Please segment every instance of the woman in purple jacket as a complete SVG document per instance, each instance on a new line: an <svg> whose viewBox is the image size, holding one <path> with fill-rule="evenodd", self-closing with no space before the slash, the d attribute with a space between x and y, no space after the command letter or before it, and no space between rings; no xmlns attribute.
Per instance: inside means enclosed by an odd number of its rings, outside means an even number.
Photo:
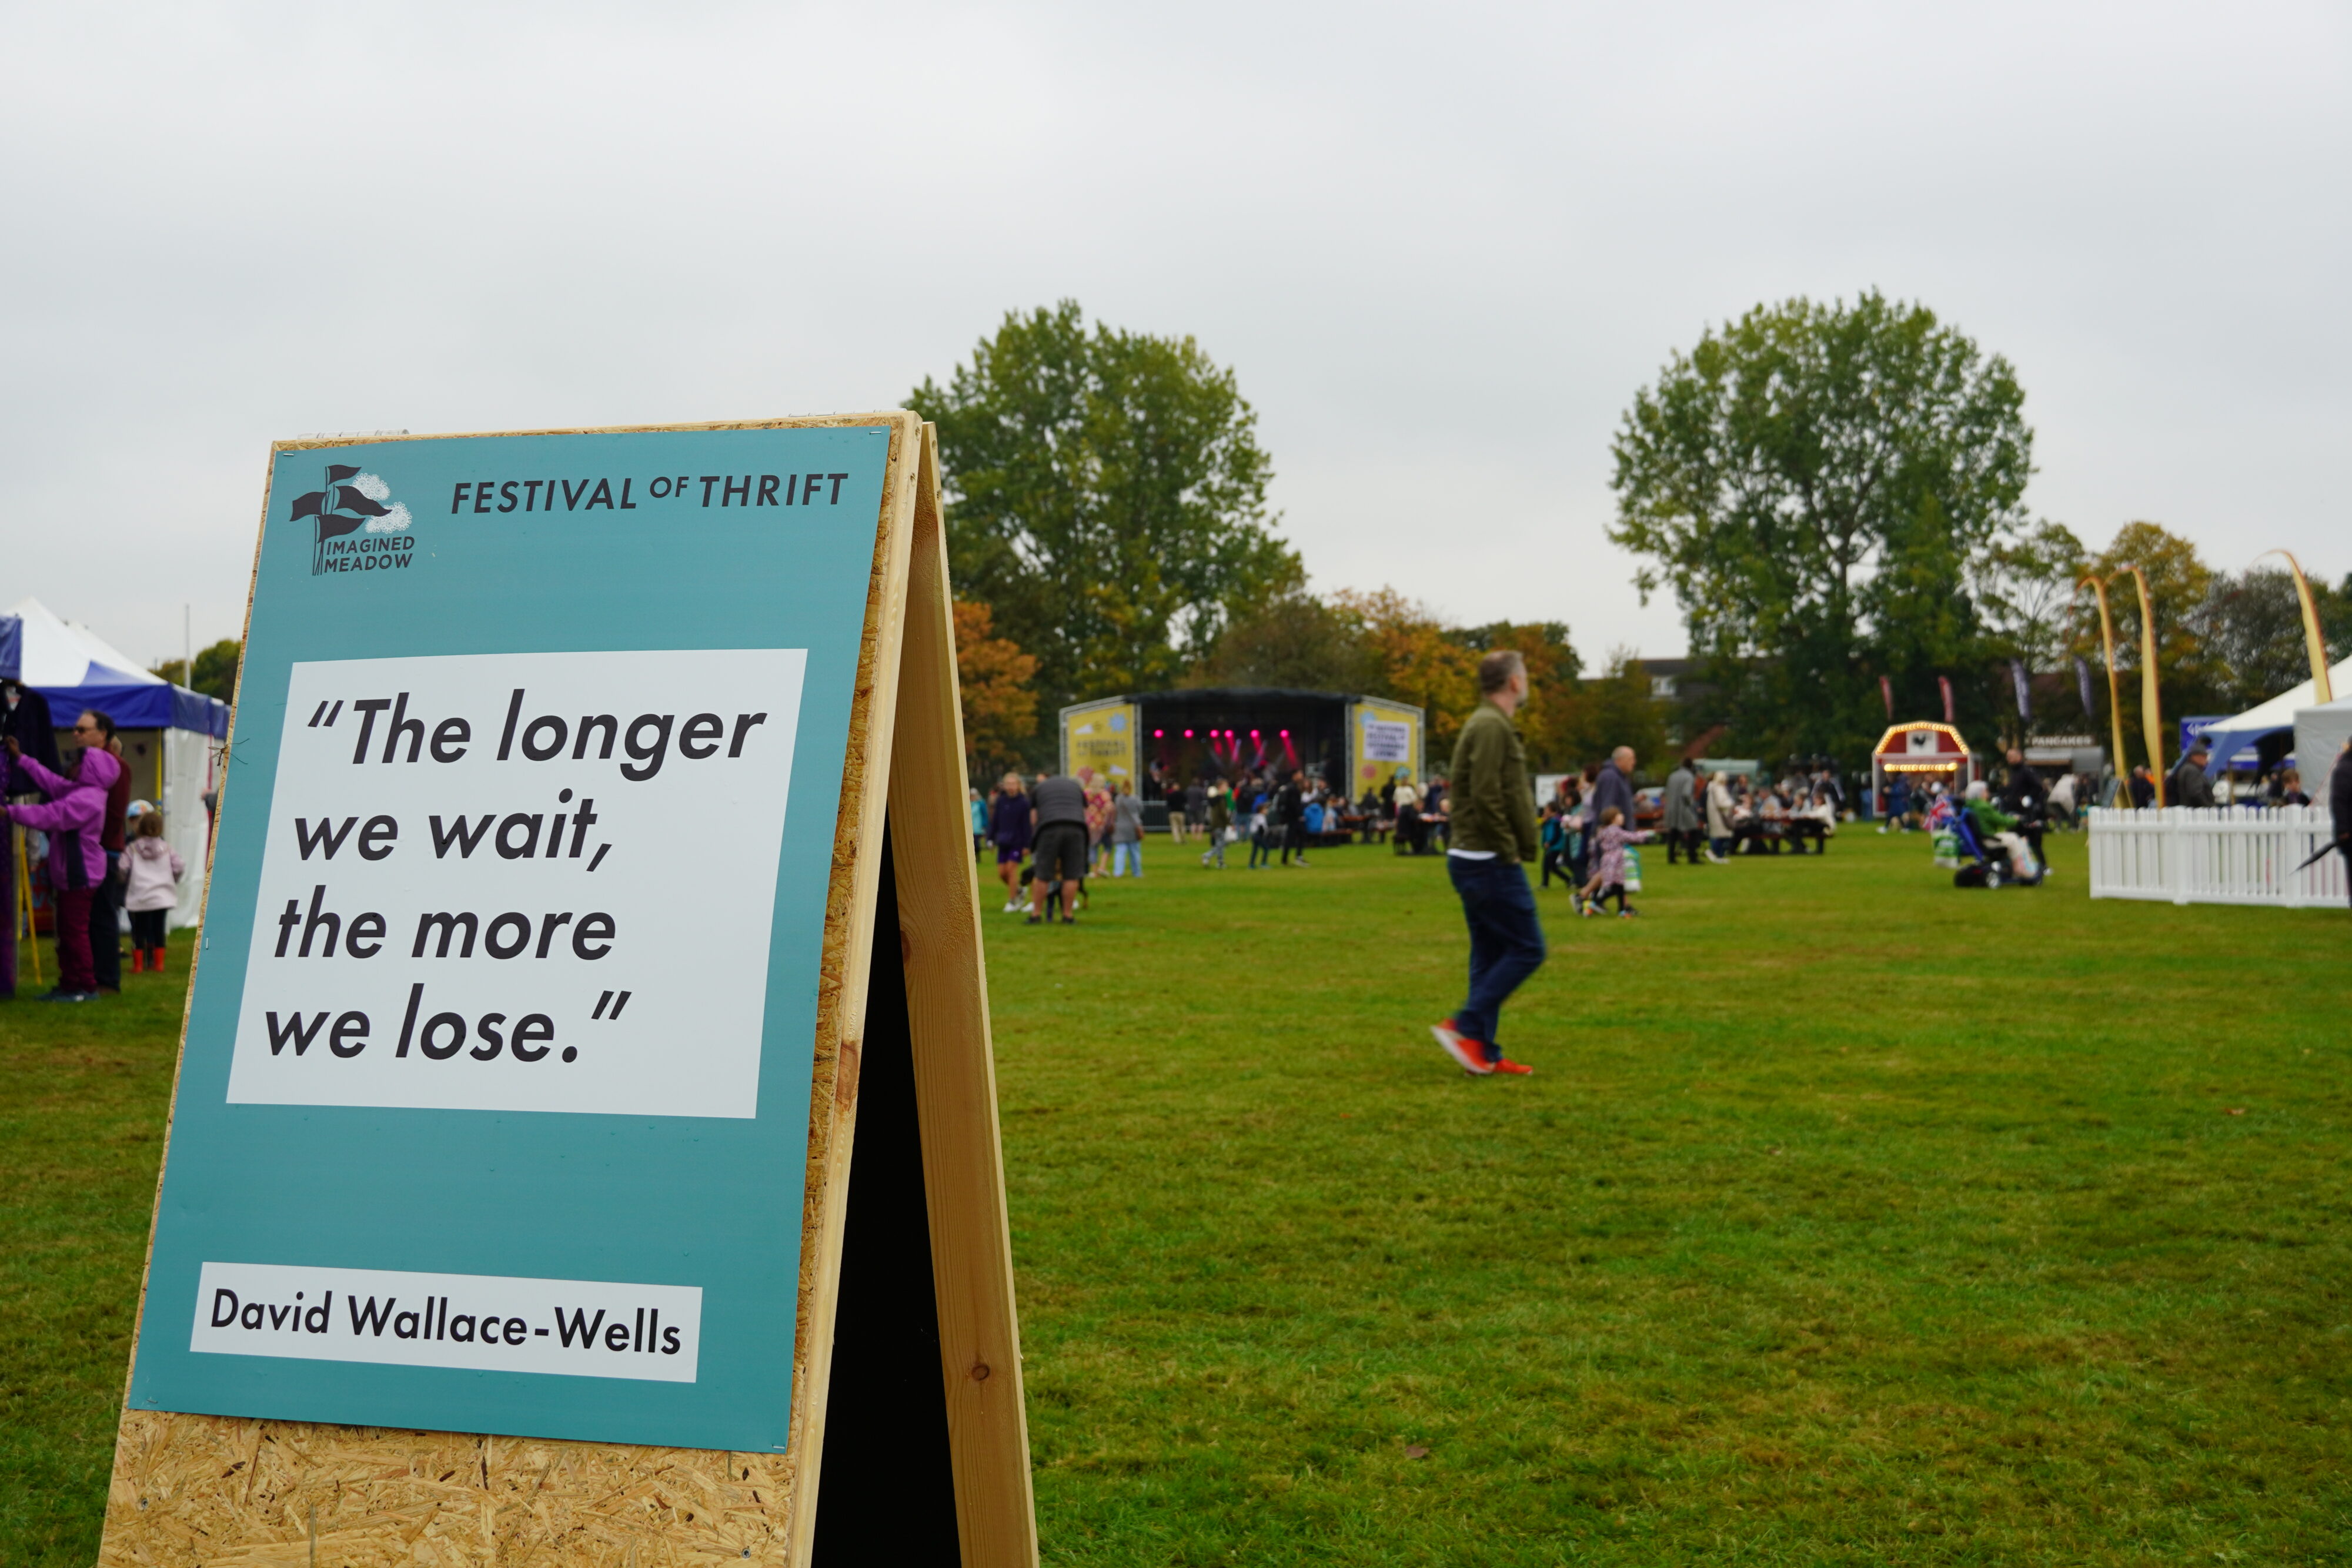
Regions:
<svg viewBox="0 0 2352 1568"><path fill-rule="evenodd" d="M50 841L49 874L60 983L43 999L79 1002L93 999L97 993L89 929L92 891L108 872L108 858L101 842L110 790L123 765L100 746L81 749L72 778L65 777L22 755L13 736L5 743L16 767L50 798L46 803L7 807L7 816L16 824L47 832Z"/></svg>

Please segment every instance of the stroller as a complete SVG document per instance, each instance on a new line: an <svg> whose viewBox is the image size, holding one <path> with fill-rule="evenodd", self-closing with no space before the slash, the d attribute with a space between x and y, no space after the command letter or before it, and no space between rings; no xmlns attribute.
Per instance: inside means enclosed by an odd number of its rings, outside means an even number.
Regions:
<svg viewBox="0 0 2352 1568"><path fill-rule="evenodd" d="M2021 843L2014 858L2006 847L1987 841L1972 812L1963 808L1953 811L1948 827L1964 863L1953 873L1956 887L1997 888L2007 882L2030 886L2041 883L2046 870Z"/></svg>

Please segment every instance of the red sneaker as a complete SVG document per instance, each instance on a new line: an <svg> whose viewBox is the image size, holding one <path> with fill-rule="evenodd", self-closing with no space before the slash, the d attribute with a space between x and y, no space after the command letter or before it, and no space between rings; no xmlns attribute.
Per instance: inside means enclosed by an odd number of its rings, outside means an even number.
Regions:
<svg viewBox="0 0 2352 1568"><path fill-rule="evenodd" d="M1469 1075L1486 1075L1493 1071L1486 1057L1484 1045L1461 1035L1449 1019L1432 1027L1432 1031L1443 1050Z"/></svg>
<svg viewBox="0 0 2352 1568"><path fill-rule="evenodd" d="M1494 1061L1487 1070L1492 1072L1517 1075L1531 1075L1535 1070L1529 1065L1519 1063L1507 1058L1503 1058Z"/></svg>

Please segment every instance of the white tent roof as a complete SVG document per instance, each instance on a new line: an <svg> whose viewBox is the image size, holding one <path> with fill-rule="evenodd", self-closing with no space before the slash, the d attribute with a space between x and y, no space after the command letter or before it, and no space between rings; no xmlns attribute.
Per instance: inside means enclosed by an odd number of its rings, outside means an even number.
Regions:
<svg viewBox="0 0 2352 1568"><path fill-rule="evenodd" d="M23 683L35 687L78 686L89 684L89 666L96 664L106 673L100 678L107 685L165 685L164 681L104 641L88 627L66 621L29 596L3 612L22 619L21 676Z"/></svg>
<svg viewBox="0 0 2352 1568"><path fill-rule="evenodd" d="M2206 770L2215 773L2248 742L2277 730L2293 728L2297 712L2316 706L2316 683L2307 680L2294 688L2231 718L2209 727L2205 734L2212 747L2212 760ZM2352 657L2330 667L2330 685L2336 693L2352 695Z"/></svg>
<svg viewBox="0 0 2352 1568"><path fill-rule="evenodd" d="M2317 706L2316 683L2306 681L2290 690L2211 727L2212 732L2274 729L2292 726L2295 711ZM2330 668L2331 686L2340 695L2352 695L2352 657Z"/></svg>

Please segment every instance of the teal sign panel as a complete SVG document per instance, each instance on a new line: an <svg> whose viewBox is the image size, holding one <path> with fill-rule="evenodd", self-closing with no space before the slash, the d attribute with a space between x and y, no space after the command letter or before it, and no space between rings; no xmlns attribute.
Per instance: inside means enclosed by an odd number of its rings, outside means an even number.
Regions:
<svg viewBox="0 0 2352 1568"><path fill-rule="evenodd" d="M827 886L890 431L872 426L440 438L280 452L276 457L130 1404L136 1408L710 1448L782 1451L790 1416L807 1124Z"/></svg>

